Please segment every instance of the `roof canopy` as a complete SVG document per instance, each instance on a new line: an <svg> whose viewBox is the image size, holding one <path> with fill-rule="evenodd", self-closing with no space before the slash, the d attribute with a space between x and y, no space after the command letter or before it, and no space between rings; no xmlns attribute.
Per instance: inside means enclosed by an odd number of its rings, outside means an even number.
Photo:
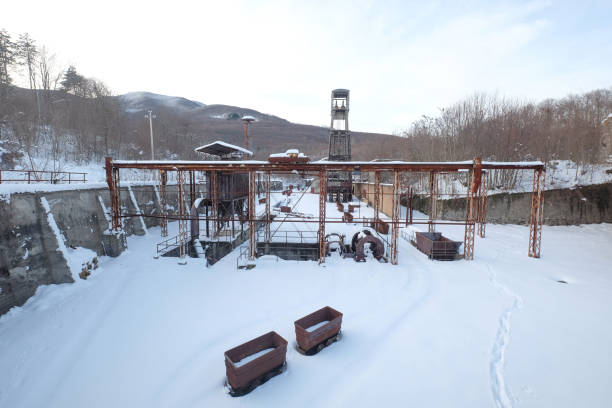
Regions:
<svg viewBox="0 0 612 408"><path fill-rule="evenodd" d="M215 142L196 148L195 151L201 153L222 157L232 155L245 155L252 156L253 154L252 152L244 148L221 141L215 141Z"/></svg>

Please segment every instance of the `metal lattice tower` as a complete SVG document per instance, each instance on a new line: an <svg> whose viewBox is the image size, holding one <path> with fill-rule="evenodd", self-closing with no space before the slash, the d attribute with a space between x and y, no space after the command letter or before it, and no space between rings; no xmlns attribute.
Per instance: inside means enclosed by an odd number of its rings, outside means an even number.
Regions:
<svg viewBox="0 0 612 408"><path fill-rule="evenodd" d="M334 89L331 95L331 117L328 160L333 161L351 161L351 134L349 130L348 120L349 108L349 90L345 89ZM351 173L345 172L329 172L327 185L330 201L349 201L352 197L352 178Z"/></svg>

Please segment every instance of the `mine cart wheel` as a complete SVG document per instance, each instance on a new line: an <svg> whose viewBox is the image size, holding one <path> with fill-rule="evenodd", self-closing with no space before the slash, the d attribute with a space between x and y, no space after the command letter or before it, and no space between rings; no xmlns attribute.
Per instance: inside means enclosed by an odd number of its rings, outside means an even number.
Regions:
<svg viewBox="0 0 612 408"><path fill-rule="evenodd" d="M228 390L229 388L229 394L233 397L238 397L243 396L249 393L259 386L263 384L272 378L280 374L286 370L286 360L283 363L257 378L252 381L247 385L241 388L233 389L226 379L225 385Z"/></svg>
<svg viewBox="0 0 612 408"><path fill-rule="evenodd" d="M296 346L297 351L302 355L311 356L317 354L324 348L338 341L341 337L341 331L339 333L323 341L317 345L313 346L310 350L304 350L297 345Z"/></svg>

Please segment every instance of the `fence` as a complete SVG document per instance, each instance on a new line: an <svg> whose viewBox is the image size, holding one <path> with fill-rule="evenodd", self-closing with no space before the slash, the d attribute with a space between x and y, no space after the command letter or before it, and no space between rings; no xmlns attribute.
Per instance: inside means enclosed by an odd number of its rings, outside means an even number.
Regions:
<svg viewBox="0 0 612 408"><path fill-rule="evenodd" d="M53 184L68 183L85 183L87 173L81 172L48 171L27 170L0 170L0 184L9 182L18 183L25 183L29 184L36 183L49 183Z"/></svg>

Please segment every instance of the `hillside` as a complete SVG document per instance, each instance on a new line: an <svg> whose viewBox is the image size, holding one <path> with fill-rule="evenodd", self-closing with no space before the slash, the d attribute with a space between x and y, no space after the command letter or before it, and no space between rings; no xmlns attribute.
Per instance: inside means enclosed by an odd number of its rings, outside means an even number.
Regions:
<svg viewBox="0 0 612 408"><path fill-rule="evenodd" d="M200 145L216 140L222 140L239 145L244 145L243 125L240 118L246 115L253 116L256 120L249 128L250 149L254 151L256 158L265 158L271 153L297 148L316 158L327 156L329 129L324 127L292 123L277 116L260 112L253 109L221 104L207 104L178 97L155 94L147 92L136 92L122 95L116 97L125 113L133 124L143 123L141 119L147 109L152 109L160 121L169 128L165 129L160 125L161 132L179 132L184 129L184 140L187 144ZM356 159L370 160L375 158L392 156L392 152L376 151L366 146L374 141L378 146L399 139L397 136L362 132L353 132L353 154Z"/></svg>

